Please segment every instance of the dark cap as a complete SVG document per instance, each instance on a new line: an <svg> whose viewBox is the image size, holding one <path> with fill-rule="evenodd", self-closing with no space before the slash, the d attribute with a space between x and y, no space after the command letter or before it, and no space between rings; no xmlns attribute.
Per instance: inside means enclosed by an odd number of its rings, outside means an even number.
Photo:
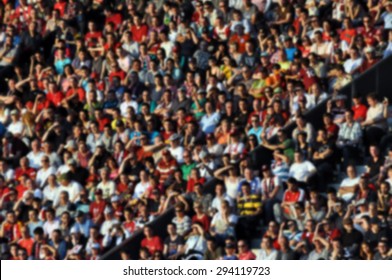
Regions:
<svg viewBox="0 0 392 280"><path fill-rule="evenodd" d="M115 124L117 126L123 126L124 124L122 120L117 120Z"/></svg>
<svg viewBox="0 0 392 280"><path fill-rule="evenodd" d="M78 210L75 215L75 217L80 217L84 216L84 212L80 210Z"/></svg>
<svg viewBox="0 0 392 280"><path fill-rule="evenodd" d="M370 219L370 224L377 224L378 225L382 222L376 217Z"/></svg>
<svg viewBox="0 0 392 280"><path fill-rule="evenodd" d="M101 189L97 189L95 192L95 195L102 195L103 193Z"/></svg>
<svg viewBox="0 0 392 280"><path fill-rule="evenodd" d="M291 178L288 178L287 183L296 184L299 182L293 177L289 177Z"/></svg>

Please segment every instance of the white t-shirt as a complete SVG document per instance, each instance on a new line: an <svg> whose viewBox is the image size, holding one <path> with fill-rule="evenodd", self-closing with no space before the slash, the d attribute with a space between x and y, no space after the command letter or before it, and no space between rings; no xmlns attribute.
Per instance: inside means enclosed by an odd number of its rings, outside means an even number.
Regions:
<svg viewBox="0 0 392 280"><path fill-rule="evenodd" d="M22 133L24 129L24 124L20 121L16 121L18 122L12 123L7 127L7 130L13 134L13 135L18 134L22 134Z"/></svg>
<svg viewBox="0 0 392 280"><path fill-rule="evenodd" d="M57 220L51 221L53 222L46 221L43 226L44 233L50 237L53 231L60 228L60 224L59 220L55 219Z"/></svg>
<svg viewBox="0 0 392 280"><path fill-rule="evenodd" d="M215 209L219 212L220 212L221 208L222 201L227 200L231 208L232 206L233 208L234 204L233 199L225 193L222 197L216 197L212 200L211 207Z"/></svg>
<svg viewBox="0 0 392 280"><path fill-rule="evenodd" d="M179 146L175 148L170 147L169 150L171 154L176 160L180 164L184 162L183 156L184 148L181 146Z"/></svg>
<svg viewBox="0 0 392 280"><path fill-rule="evenodd" d="M125 117L127 116L127 111L128 107L130 107L134 108L135 112L138 112L138 105L136 101L132 101L132 100L127 102L125 101L120 104L120 107L121 115Z"/></svg>
<svg viewBox="0 0 392 280"><path fill-rule="evenodd" d="M290 168L289 175L290 177L294 177L297 181L304 182L307 177L316 171L316 169L314 165L309 161L305 161L301 163L293 163L291 167Z"/></svg>
<svg viewBox="0 0 392 280"><path fill-rule="evenodd" d="M134 191L133 198L141 198L142 194L146 191L149 186L150 185L148 181L144 183L143 182L139 182L136 186Z"/></svg>
<svg viewBox="0 0 392 280"><path fill-rule="evenodd" d="M343 179L343 180L340 185L339 189L342 188L348 187L352 187L358 184L359 184L360 179L361 178L357 177L352 179L351 178L347 178ZM347 202L351 200L354 196L354 193L346 193L341 196L341 198Z"/></svg>
<svg viewBox="0 0 392 280"><path fill-rule="evenodd" d="M37 184L40 188L43 187L46 182L47 179L50 175L55 174L56 170L55 168L51 166L47 170L43 170L42 168L37 172L36 181Z"/></svg>
<svg viewBox="0 0 392 280"><path fill-rule="evenodd" d="M41 160L42 158L45 154L42 152L35 153L32 151L27 154L27 157L29 161L29 166L33 168L37 169L41 168Z"/></svg>
<svg viewBox="0 0 392 280"><path fill-rule="evenodd" d="M71 181L68 186L66 186L60 185L58 189L58 193L55 199L54 204L55 205L57 205L59 201L60 194L63 190L64 191L68 192L69 196L69 200L72 202L74 202L77 196L78 196L82 189L82 187L79 183L75 181Z"/></svg>
<svg viewBox="0 0 392 280"><path fill-rule="evenodd" d="M45 200L54 201L55 199L59 194L59 188L57 185L56 187L52 189L49 185L46 185L43 190L44 201Z"/></svg>
<svg viewBox="0 0 392 280"><path fill-rule="evenodd" d="M97 189L101 189L103 193L103 199L107 199L114 195L116 187L114 182L110 180L106 182L107 183L101 182L97 185Z"/></svg>

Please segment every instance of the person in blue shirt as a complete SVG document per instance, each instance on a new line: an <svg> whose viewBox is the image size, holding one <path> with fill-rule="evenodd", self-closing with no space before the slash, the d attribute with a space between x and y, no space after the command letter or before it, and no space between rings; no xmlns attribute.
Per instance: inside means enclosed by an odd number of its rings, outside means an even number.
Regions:
<svg viewBox="0 0 392 280"><path fill-rule="evenodd" d="M222 259L225 260L238 260L238 258L236 254L236 249L235 244L229 243L228 242L225 246L225 254Z"/></svg>
<svg viewBox="0 0 392 280"><path fill-rule="evenodd" d="M238 193L241 194L242 192L242 186L245 182L249 183L250 187L251 194L261 194L261 181L259 177L258 176L254 176L253 171L251 168L247 167L244 171L244 179L241 180L238 185Z"/></svg>
<svg viewBox="0 0 392 280"><path fill-rule="evenodd" d="M62 237L61 231L59 229L55 229L52 233L51 238L48 243L48 245L52 247L55 251L56 250L57 259L62 260L64 260L67 254L67 244Z"/></svg>
<svg viewBox="0 0 392 280"><path fill-rule="evenodd" d="M251 117L251 128L248 130L247 134L248 136L252 135L256 136L259 145L260 144L262 143L262 139L261 135L263 131L263 127L260 124L259 117L256 115L255 115Z"/></svg>
<svg viewBox="0 0 392 280"><path fill-rule="evenodd" d="M292 38L287 36L287 37L284 38L284 47L287 58L289 61L293 61L294 59L295 53L297 52L297 48L294 45L292 41Z"/></svg>

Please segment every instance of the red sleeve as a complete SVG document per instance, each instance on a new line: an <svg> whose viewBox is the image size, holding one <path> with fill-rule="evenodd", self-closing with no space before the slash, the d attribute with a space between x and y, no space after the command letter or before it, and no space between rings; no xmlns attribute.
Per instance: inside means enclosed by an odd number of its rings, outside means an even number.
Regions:
<svg viewBox="0 0 392 280"><path fill-rule="evenodd" d="M155 245L155 250L158 251L163 251L163 244L161 238L158 236L156 236L154 241Z"/></svg>
<svg viewBox="0 0 392 280"><path fill-rule="evenodd" d="M80 102L84 102L85 100L85 92L83 88L79 88L78 90L78 94L79 100Z"/></svg>
<svg viewBox="0 0 392 280"><path fill-rule="evenodd" d="M189 179L187 183L187 187L186 192L188 193L193 192L193 179Z"/></svg>

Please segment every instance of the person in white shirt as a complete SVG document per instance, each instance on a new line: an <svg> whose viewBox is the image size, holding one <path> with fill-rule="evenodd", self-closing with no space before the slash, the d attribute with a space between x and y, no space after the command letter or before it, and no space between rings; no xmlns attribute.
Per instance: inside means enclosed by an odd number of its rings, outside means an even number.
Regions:
<svg viewBox="0 0 392 280"><path fill-rule="evenodd" d="M117 219L114 218L113 214L113 210L110 206L106 206L104 210L105 221L103 222L101 226L100 233L105 236L106 235L110 233L113 227L114 226L120 223Z"/></svg>
<svg viewBox="0 0 392 280"><path fill-rule="evenodd" d="M53 202L55 199L59 194L59 188L57 184L56 177L55 175L49 175L46 186L43 189L43 197L44 197L43 202L44 206L47 202Z"/></svg>
<svg viewBox="0 0 392 280"><path fill-rule="evenodd" d="M128 107L132 107L135 111L136 113L138 110L138 103L132 99L131 93L129 91L125 91L123 97L124 101L120 104L120 108L121 114L123 117L127 117L128 111Z"/></svg>
<svg viewBox="0 0 392 280"><path fill-rule="evenodd" d="M103 193L103 199L107 199L111 197L111 196L115 194L116 187L115 183L111 180L109 180L109 172L108 168L105 167L100 170L101 182L97 185L97 189L101 189Z"/></svg>
<svg viewBox="0 0 392 280"><path fill-rule="evenodd" d="M45 185L47 180L50 175L54 175L56 171L56 169L52 166L50 166L50 162L49 158L45 155L44 157L43 155L41 162L42 166L41 169L39 169L37 173L36 180L37 185L41 188Z"/></svg>
<svg viewBox="0 0 392 280"><path fill-rule="evenodd" d="M297 181L305 183L307 183L312 176L316 174L317 170L313 163L309 161L303 161L303 157L301 153L297 151L296 151L294 155L294 162L291 166L289 171L289 175L290 177L294 177Z"/></svg>
<svg viewBox="0 0 392 280"><path fill-rule="evenodd" d="M42 158L45 154L41 150L40 140L36 139L31 142L31 149L32 151L27 154L27 158L29 159L30 166L33 168L38 169L42 166L41 163Z"/></svg>
<svg viewBox="0 0 392 280"><path fill-rule="evenodd" d="M60 176L60 185L58 189L58 194L55 198L53 205L56 206L59 202L59 194L63 191L67 191L69 195L69 199L71 203L73 203L78 199L80 191L81 191L83 187L77 182L75 181L71 181L67 173Z"/></svg>
<svg viewBox="0 0 392 280"><path fill-rule="evenodd" d="M43 226L43 229L46 236L51 236L52 232L55 230L60 228L60 221L56 219L55 218L55 212L53 208L48 208L45 213L46 221Z"/></svg>
<svg viewBox="0 0 392 280"><path fill-rule="evenodd" d="M233 208L234 206L234 202L232 198L225 192L225 188L223 184L219 183L218 183L215 188L215 198L212 200L211 207L213 211L217 211L217 212L221 211L221 206L223 201L227 201L230 207Z"/></svg>
<svg viewBox="0 0 392 280"><path fill-rule="evenodd" d="M364 130L365 144L373 144L378 145L381 139L384 135L387 127L387 121L384 115L384 105L377 100L375 93L371 93L367 95L367 101L369 105L367 112L365 121L362 122L361 125Z"/></svg>
<svg viewBox="0 0 392 280"><path fill-rule="evenodd" d="M146 191L150 185L150 183L148 175L146 171L145 170L141 170L139 175L140 177L140 181L135 187L133 197L135 199L141 199L143 195Z"/></svg>
<svg viewBox="0 0 392 280"><path fill-rule="evenodd" d="M241 155L245 147L245 145L241 142L239 140L239 136L238 132L235 131L230 133L230 138L229 143L226 147L224 151L224 154L230 154L231 159L235 159L238 158L239 155Z"/></svg>
<svg viewBox="0 0 392 280"><path fill-rule="evenodd" d="M349 203L354 197L357 188L359 184L360 178L357 174L355 167L356 166L350 165L347 168L347 177L343 179L341 183L338 191L338 195L344 200Z"/></svg>
<svg viewBox="0 0 392 280"><path fill-rule="evenodd" d="M273 248L271 238L267 236L264 236L260 245L261 249L257 257L257 260L278 260L280 257L280 252Z"/></svg>
<svg viewBox="0 0 392 280"><path fill-rule="evenodd" d="M176 133L172 134L169 139L170 143L170 148L168 149L173 157L174 157L179 164L182 164L184 161L183 155L184 149L181 145L180 147L180 142L181 136Z"/></svg>
<svg viewBox="0 0 392 280"><path fill-rule="evenodd" d="M345 70L345 72L351 75L357 74L359 70L359 69L363 62L363 58L359 55L358 50L356 47L352 47L349 51L350 58L344 62L343 66Z"/></svg>
<svg viewBox="0 0 392 280"><path fill-rule="evenodd" d="M22 121L20 121L20 118L18 110L15 109L11 111L11 123L8 125L7 130L12 133L15 137L19 137L23 135L25 127Z"/></svg>

